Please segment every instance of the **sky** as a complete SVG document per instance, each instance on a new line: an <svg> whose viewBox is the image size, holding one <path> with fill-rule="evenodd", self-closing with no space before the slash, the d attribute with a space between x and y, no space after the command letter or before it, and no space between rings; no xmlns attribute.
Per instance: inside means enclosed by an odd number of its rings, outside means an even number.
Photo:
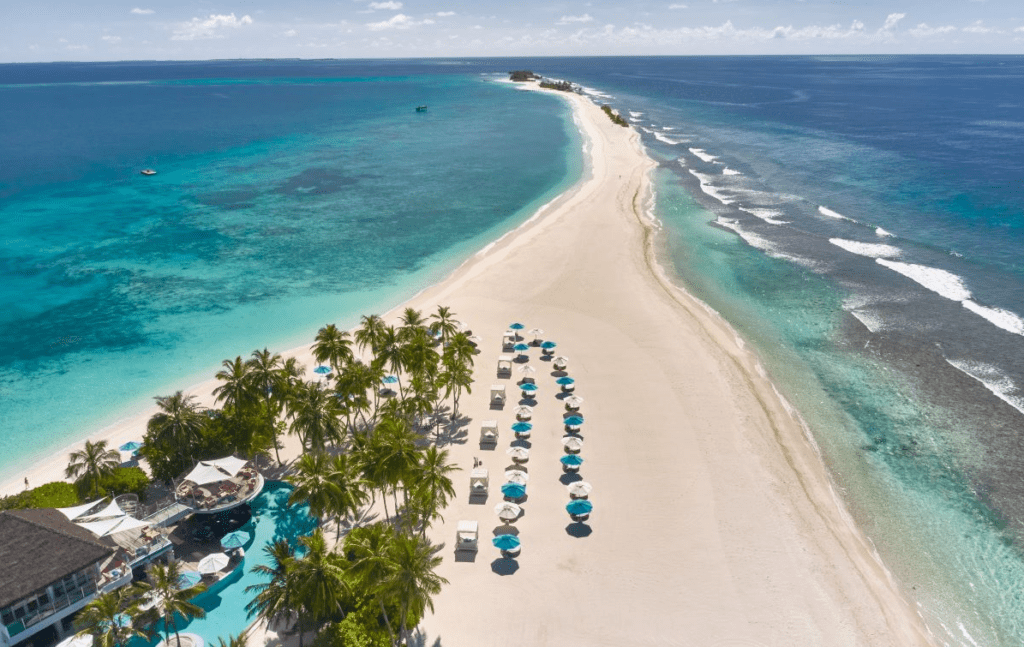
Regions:
<svg viewBox="0 0 1024 647"><path fill-rule="evenodd" d="M0 62L155 60L197 60L235 58L374 58L507 56L977 53L1024 54L1024 2L1017 0L632 0L582 2L417 0L85 0L0 0Z"/></svg>

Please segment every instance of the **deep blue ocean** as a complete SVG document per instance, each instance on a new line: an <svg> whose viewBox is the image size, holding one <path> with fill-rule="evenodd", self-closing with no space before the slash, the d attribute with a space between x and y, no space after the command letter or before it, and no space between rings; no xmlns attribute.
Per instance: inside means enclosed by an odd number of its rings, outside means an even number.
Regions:
<svg viewBox="0 0 1024 647"><path fill-rule="evenodd" d="M16 477L18 467L116 419L149 399L213 374L220 360L264 346L281 349L305 343L323 323L353 324L361 313L385 310L436 279L579 178L579 142L562 104L494 82L497 74L520 67L583 84L590 95L631 119L658 165L653 216L662 226L662 259L686 288L720 312L757 351L782 393L803 415L849 508L943 643L969 645L1024 645L1024 293L1024 57L696 57L686 58L492 59L410 61L295 61L0 65L0 299L0 413L8 452L0 472Z"/></svg>

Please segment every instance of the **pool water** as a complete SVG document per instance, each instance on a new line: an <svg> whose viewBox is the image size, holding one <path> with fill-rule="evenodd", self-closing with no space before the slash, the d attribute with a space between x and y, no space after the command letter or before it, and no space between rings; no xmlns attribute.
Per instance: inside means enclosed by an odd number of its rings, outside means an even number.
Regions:
<svg viewBox="0 0 1024 647"><path fill-rule="evenodd" d="M246 586L266 582L265 578L251 572L256 564L270 565L270 560L262 548L279 539L284 539L297 548L299 536L309 535L316 527L316 519L310 516L306 505L287 506L287 501L293 486L281 481L267 481L261 494L250 503L253 518L239 529L252 534L252 539L244 547L245 557L232 573L212 586L192 601L206 611L206 617L179 624L178 631L193 633L202 637L207 645L217 646L219 637L225 640L244 631L255 619L248 617L245 607L254 595L245 593ZM163 639L162 633L153 640L154 645Z"/></svg>

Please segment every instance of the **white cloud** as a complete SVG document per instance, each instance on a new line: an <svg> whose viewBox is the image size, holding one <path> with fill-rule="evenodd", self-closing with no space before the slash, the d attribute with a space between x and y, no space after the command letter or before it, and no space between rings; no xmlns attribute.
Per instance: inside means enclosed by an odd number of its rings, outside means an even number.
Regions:
<svg viewBox="0 0 1024 647"><path fill-rule="evenodd" d="M946 34L957 30L957 28L950 25L931 28L927 23L922 23L917 26L908 30L909 34L917 38L930 37L930 36Z"/></svg>
<svg viewBox="0 0 1024 647"><path fill-rule="evenodd" d="M965 33L984 34L999 31L995 29L983 26L982 22L983 21L979 20L969 26L962 29Z"/></svg>
<svg viewBox="0 0 1024 647"><path fill-rule="evenodd" d="M421 21L417 21L404 14L397 14L389 19L384 21L373 23L368 23L367 26L371 31L379 31L391 29L408 29L420 25L427 25L434 24L433 19L425 19Z"/></svg>
<svg viewBox="0 0 1024 647"><path fill-rule="evenodd" d="M101 37L101 40L113 44L120 42L123 39L119 36L106 35Z"/></svg>
<svg viewBox="0 0 1024 647"><path fill-rule="evenodd" d="M558 23L559 24L582 23L586 23L591 22L595 19L588 14L584 14L580 16L562 16Z"/></svg>
<svg viewBox="0 0 1024 647"><path fill-rule="evenodd" d="M369 8L375 10L392 10L396 11L401 9L403 6L402 2L391 0L380 2L372 2L369 4Z"/></svg>
<svg viewBox="0 0 1024 647"><path fill-rule="evenodd" d="M672 4L668 6L668 9L673 10L682 9L686 9L689 7L685 4Z"/></svg>
<svg viewBox="0 0 1024 647"><path fill-rule="evenodd" d="M452 11L441 11L436 13L436 16L441 17L448 17L456 15L456 12Z"/></svg>
<svg viewBox="0 0 1024 647"><path fill-rule="evenodd" d="M1024 32L1024 26L1020 26L1022 27L1018 27L1013 30L1015 32Z"/></svg>
<svg viewBox="0 0 1024 647"><path fill-rule="evenodd" d="M907 15L904 13L892 13L888 15L884 24L880 31L890 31Z"/></svg>
<svg viewBox="0 0 1024 647"><path fill-rule="evenodd" d="M178 25L172 36L172 40L189 40L224 38L222 30L226 28L237 29L245 25L253 24L252 18L248 15L238 18L232 13L227 15L211 14L207 19L194 18L190 21Z"/></svg>
<svg viewBox="0 0 1024 647"><path fill-rule="evenodd" d="M151 9L144 9L136 7L131 10L130 13L138 15L150 15L155 13L155 10Z"/></svg>
<svg viewBox="0 0 1024 647"><path fill-rule="evenodd" d="M283 35L287 37L293 37L298 35L298 32L294 29L290 29L284 32L283 31Z"/></svg>

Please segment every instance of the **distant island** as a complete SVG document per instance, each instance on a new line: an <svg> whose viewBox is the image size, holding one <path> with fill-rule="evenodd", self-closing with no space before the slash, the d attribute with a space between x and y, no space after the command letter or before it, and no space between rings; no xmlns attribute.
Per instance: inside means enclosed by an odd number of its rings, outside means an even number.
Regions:
<svg viewBox="0 0 1024 647"><path fill-rule="evenodd" d="M509 73L511 82L529 82L534 81L538 82L539 86L546 89L550 89L567 92L581 93L579 88L576 84L563 80L549 79L528 70L516 70Z"/></svg>

